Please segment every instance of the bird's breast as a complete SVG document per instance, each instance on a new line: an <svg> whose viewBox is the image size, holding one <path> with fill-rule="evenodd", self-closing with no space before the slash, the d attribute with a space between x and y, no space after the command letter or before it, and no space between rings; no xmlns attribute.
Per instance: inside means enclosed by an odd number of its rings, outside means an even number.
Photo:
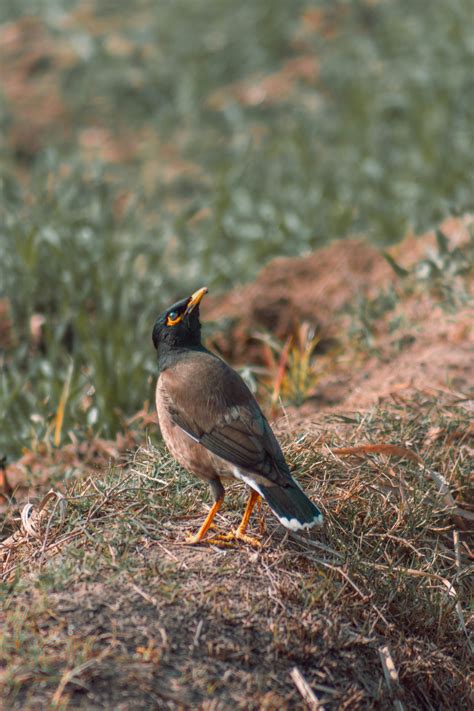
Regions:
<svg viewBox="0 0 474 711"><path fill-rule="evenodd" d="M173 421L169 412L168 405L169 399L165 389L159 377L156 390L156 405L160 429L164 442L172 455L182 467L202 479L207 480L219 477L227 478L231 473L231 468L229 464L220 458L214 455L202 445L194 440L177 425Z"/></svg>

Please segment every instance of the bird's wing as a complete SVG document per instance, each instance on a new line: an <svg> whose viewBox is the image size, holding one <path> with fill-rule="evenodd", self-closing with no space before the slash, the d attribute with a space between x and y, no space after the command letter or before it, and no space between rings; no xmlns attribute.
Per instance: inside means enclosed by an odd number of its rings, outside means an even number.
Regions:
<svg viewBox="0 0 474 711"><path fill-rule="evenodd" d="M254 397L239 375L222 361L208 353L198 353L188 359L180 361L160 375L159 387L164 395L165 406L172 421L191 437L213 453L235 466L258 475L263 480L284 486L292 482L292 478L278 442Z"/></svg>

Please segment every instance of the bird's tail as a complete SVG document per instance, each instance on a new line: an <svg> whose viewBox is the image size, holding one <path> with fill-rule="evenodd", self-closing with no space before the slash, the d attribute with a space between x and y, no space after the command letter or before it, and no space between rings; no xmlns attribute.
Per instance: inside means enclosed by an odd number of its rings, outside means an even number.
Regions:
<svg viewBox="0 0 474 711"><path fill-rule="evenodd" d="M265 486L259 485L259 491L281 523L287 528L293 531L310 528L322 525L323 519L322 513L309 499L296 482L285 487L279 486Z"/></svg>

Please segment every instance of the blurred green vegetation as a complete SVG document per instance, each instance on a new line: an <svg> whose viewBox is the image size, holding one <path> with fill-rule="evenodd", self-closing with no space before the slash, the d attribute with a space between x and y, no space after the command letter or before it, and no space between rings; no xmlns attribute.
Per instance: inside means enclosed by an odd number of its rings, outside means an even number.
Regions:
<svg viewBox="0 0 474 711"><path fill-rule="evenodd" d="M114 434L152 393L154 364L150 333L155 316L171 299L205 283L215 289L252 278L265 261L278 254L296 254L349 234L365 234L382 246L402 238L409 228L422 232L446 215L473 209L474 43L472 31L472 0L315 2L204 0L133 0L126 4L95 0L4 0L0 7L1 90L0 95L0 297L8 301L12 322L11 345L0 354L0 454L17 455L23 445L52 436L52 421L72 361L74 369L63 432ZM31 317L44 316L40 339L31 339Z"/></svg>

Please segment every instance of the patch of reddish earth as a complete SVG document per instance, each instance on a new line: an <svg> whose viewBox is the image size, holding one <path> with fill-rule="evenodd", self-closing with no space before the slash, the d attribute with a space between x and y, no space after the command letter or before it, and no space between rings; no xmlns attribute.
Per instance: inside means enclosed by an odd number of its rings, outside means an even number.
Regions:
<svg viewBox="0 0 474 711"><path fill-rule="evenodd" d="M348 364L333 375L322 378L314 396L309 398L300 408L288 407L276 423L276 429L280 434L299 431L322 433L326 428L325 419L328 413L349 414L366 410L381 403L387 399L410 399L416 391L430 396L450 393L464 399L474 383L474 341L472 335L472 311L465 309L451 318L439 312L432 315L433 320L427 333L420 330L414 343L384 362L374 356L363 363L352 367ZM459 341L459 333L466 335Z"/></svg>
<svg viewBox="0 0 474 711"><path fill-rule="evenodd" d="M380 250L364 241L352 239L336 242L308 256L274 259L262 270L253 283L240 287L219 298L210 298L203 308L203 319L227 324L223 330L212 337L212 343L233 363L260 364L266 361L258 333L269 332L283 342L305 321L320 334L321 358L324 367L330 361L328 372L322 374L316 387L301 408L289 407L278 424L278 430L306 426L326 412L353 411L369 408L392 394L405 395L411 390L465 390L474 384L473 329L473 312L470 306L458 307L454 313L444 310L436 298L420 290L402 298L389 314L389 318L400 316L405 324L394 335L390 333L388 317L374 323L374 355L358 351L348 337L351 320L350 309L357 299L371 299L392 287L396 289L400 281ZM412 235L388 251L401 267L408 269L437 249L434 231L420 237ZM446 219L440 227L449 240L449 248L461 247L468 241L473 217ZM324 353L325 347L338 346L340 354L328 359Z"/></svg>
<svg viewBox="0 0 474 711"><path fill-rule="evenodd" d="M301 322L306 321L319 330L324 338L339 337L341 312L358 296L372 297L381 289L395 282L397 277L378 248L361 239L345 239L333 243L313 253L296 258L277 257L264 267L253 283L238 286L226 294L207 298L202 307L204 320L229 320L231 325L217 342L224 354L233 362L258 360L259 345L253 335L259 331L269 331L283 341ZM421 259L428 250L435 248L435 234L431 232L421 237L411 235L388 251L402 267L408 268ZM440 227L449 238L451 247L463 245L467 241L469 227L474 223L471 215L461 219L449 218Z"/></svg>
<svg viewBox="0 0 474 711"><path fill-rule="evenodd" d="M304 321L320 331L326 339L337 335L337 327L334 321L334 314L342 309L357 292L370 290L370 286L378 286L391 278L391 269L378 250L366 242L350 239L336 242L312 254L296 258L276 258L263 268L253 283L237 287L227 294L214 299L210 297L208 303L203 305L203 319L219 321L223 319L230 319L231 325L216 342L223 354L233 362L259 362L261 358L261 345L255 337L255 333L269 331L282 341Z"/></svg>

